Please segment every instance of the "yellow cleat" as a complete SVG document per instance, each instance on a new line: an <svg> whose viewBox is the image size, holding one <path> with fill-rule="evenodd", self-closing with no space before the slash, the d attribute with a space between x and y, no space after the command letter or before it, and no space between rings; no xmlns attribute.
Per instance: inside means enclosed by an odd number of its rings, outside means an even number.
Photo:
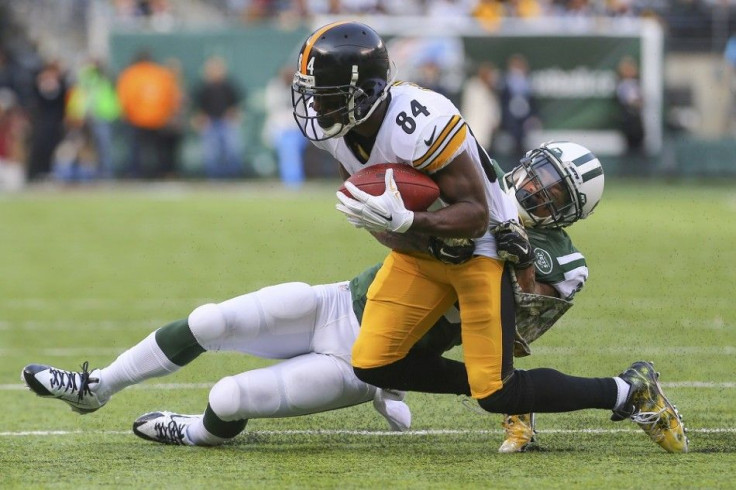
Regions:
<svg viewBox="0 0 736 490"><path fill-rule="evenodd" d="M506 433L506 437L499 449L499 453L512 453L523 452L527 449L529 445L536 442L535 436L536 432L534 428L535 424L535 417L533 413L528 414L514 415L505 415L502 425Z"/></svg>
<svg viewBox="0 0 736 490"><path fill-rule="evenodd" d="M615 411L610 420L616 421L629 418L640 426L649 436L656 443L668 452L675 453L684 453L688 451L688 440L682 418L675 406L670 403L664 394L658 382L659 374L654 369L652 363L641 361L634 363L619 376L632 387L624 409Z"/></svg>

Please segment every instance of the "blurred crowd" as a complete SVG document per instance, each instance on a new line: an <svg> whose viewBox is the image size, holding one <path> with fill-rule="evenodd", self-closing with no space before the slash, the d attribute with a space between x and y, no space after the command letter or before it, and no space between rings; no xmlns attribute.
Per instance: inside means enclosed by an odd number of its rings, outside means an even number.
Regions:
<svg viewBox="0 0 736 490"><path fill-rule="evenodd" d="M202 65L200 80L189 90L185 89L178 59L154 61L146 51L139 52L126 68L115 74L109 72L103 59L89 59L79 67L67 68L57 59L44 60L37 51L18 49L18 38L6 24L1 26L8 35L0 37L0 189L20 188L27 182L51 180L79 182L118 178L169 178L181 176L180 153L185 134L197 134L201 157L202 176L214 179L243 176L245 163L241 131L247 93L230 75L225 60L213 55ZM266 18L328 14L371 14L445 16L473 16L489 26L505 17L582 16L643 16L662 8L660 0L213 0L207 2L238 18L249 21ZM532 92L527 60L521 55L512 55L501 68L487 62L471 68L458 83L450 84L439 75L442 68L430 63L422 65L411 80L447 95L459 106L485 149L521 154L527 133L543 126ZM293 123L289 101L290 69L284 69L265 87L266 117L262 140L273 150L282 181L291 186L299 186L305 177L304 154L308 147ZM640 150L644 136L640 112L643 104L637 64L633 59L621 59L616 97L628 150L634 152ZM111 0L117 22L144 18L161 26L170 25L182 4L165 0ZM729 67L736 66L736 36L725 52ZM691 0L691 6L704 2Z"/></svg>
<svg viewBox="0 0 736 490"><path fill-rule="evenodd" d="M9 58L6 49L0 48L0 189L18 189L26 182L51 180L78 182L117 178L176 178L180 172L179 155L183 136L188 130L199 134L205 176L209 178L227 178L239 176L243 168L240 129L240 111L243 106L244 92L228 75L228 66L220 56L212 55L204 63L198 83L188 93L184 88L177 59L155 62L147 50L141 50L117 76L112 75L101 60L90 59L71 73L57 60L42 62L33 72L28 93L24 79L18 76L25 69ZM116 147L124 149L116 154L115 140L123 142Z"/></svg>
<svg viewBox="0 0 736 490"><path fill-rule="evenodd" d="M493 28L503 18L566 17L655 17L665 11L681 11L687 15L694 15L700 10L704 11L716 4L729 4L730 0L202 0L207 4L224 12L228 19L236 18L246 22L279 18L286 20L291 19L299 21L318 15L406 15L436 17L475 17L488 27ZM168 0L112 0L116 22L134 21L141 18L149 19L152 25L164 28L171 26L179 8L186 8L185 4Z"/></svg>
<svg viewBox="0 0 736 490"><path fill-rule="evenodd" d="M440 16L473 16L483 21L492 23L504 17L517 17L524 18L550 16L626 16L649 15L657 4L662 4L662 0L467 0L227 0L223 3L229 11L245 20L259 19L282 16L293 16L299 18L311 15L351 15L358 14Z"/></svg>

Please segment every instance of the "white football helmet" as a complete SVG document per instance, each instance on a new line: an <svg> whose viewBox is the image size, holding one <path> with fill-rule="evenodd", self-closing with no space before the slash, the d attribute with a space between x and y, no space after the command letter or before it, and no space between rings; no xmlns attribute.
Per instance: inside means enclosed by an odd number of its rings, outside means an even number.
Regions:
<svg viewBox="0 0 736 490"><path fill-rule="evenodd" d="M604 175L601 163L593 153L583 146L575 143L559 141L546 143L535 149L528 152L516 168L504 175L507 191L515 199L520 216L525 226L543 228L555 228L567 226L590 215L602 198L604 186Z"/></svg>

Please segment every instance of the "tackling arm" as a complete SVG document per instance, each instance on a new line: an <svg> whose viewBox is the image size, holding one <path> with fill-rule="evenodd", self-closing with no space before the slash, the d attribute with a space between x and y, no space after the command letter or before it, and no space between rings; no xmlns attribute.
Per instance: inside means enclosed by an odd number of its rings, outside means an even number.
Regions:
<svg viewBox="0 0 736 490"><path fill-rule="evenodd" d="M521 270L515 270L517 281L519 286L523 292L533 294L545 296L555 297L559 298L559 292L554 287L549 284L536 281L535 268L533 265Z"/></svg>

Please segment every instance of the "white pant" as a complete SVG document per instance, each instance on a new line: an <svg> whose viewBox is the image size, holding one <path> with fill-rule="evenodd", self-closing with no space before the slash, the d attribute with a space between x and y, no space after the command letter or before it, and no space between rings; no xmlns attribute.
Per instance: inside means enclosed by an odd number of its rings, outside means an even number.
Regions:
<svg viewBox="0 0 736 490"><path fill-rule="evenodd" d="M351 297L347 281L328 285L312 286L302 283L287 283L269 287L216 304L219 314L209 305L207 314L200 314L197 309L190 315L189 324L197 340L206 350L235 351L271 359L287 359L281 363L227 377L219 381L210 393L210 406L224 420L305 415L358 404L373 400L376 388L361 381L354 375L350 361L352 346L358 333L359 326L353 311Z"/></svg>

